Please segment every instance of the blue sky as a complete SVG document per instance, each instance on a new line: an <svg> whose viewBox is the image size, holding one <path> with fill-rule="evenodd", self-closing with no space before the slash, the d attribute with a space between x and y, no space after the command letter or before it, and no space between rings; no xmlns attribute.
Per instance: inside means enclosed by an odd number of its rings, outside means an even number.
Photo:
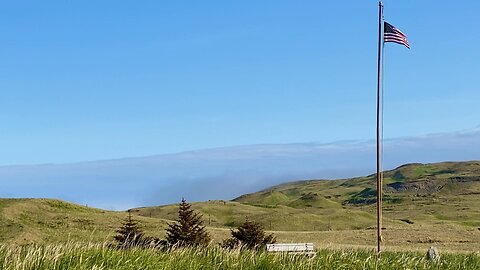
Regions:
<svg viewBox="0 0 480 270"><path fill-rule="evenodd" d="M0 1L0 164L60 163L158 154L205 148L268 143L316 142L374 138L378 1L220 1L29 1ZM385 19L409 35L412 50L408 50L398 45L388 44L385 51L386 137L392 138L469 129L479 125L480 75L480 35L476 34L480 26L478 1L392 1L385 1Z"/></svg>

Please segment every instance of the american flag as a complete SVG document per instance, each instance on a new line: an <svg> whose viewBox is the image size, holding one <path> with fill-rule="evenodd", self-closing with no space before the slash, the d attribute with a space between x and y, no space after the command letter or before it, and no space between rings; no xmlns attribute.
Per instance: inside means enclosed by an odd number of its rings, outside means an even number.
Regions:
<svg viewBox="0 0 480 270"><path fill-rule="evenodd" d="M407 39L407 36L399 30L392 25L386 22L384 22L384 42L391 42L403 45L410 49L410 45Z"/></svg>

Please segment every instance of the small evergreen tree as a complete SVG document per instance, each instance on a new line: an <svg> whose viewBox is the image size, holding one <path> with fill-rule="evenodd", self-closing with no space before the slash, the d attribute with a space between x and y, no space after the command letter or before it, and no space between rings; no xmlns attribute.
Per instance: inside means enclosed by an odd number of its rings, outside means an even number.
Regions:
<svg viewBox="0 0 480 270"><path fill-rule="evenodd" d="M113 236L117 243L117 246L121 248L130 248L136 246L142 246L145 242L144 235L138 224L132 217L130 211L128 211L128 215L126 219L122 224L120 228L116 230L117 235Z"/></svg>
<svg viewBox="0 0 480 270"><path fill-rule="evenodd" d="M276 237L272 234L266 235L262 225L258 223L247 219L244 223L235 230L231 230L232 237L223 241L221 245L226 248L232 248L243 247L252 249L265 247L268 244L272 244L276 242Z"/></svg>
<svg viewBox="0 0 480 270"><path fill-rule="evenodd" d="M207 245L210 241L210 235L206 230L202 220L202 216L191 209L191 205L183 198L179 205L178 218L175 223L168 224L166 240L169 245L190 246Z"/></svg>

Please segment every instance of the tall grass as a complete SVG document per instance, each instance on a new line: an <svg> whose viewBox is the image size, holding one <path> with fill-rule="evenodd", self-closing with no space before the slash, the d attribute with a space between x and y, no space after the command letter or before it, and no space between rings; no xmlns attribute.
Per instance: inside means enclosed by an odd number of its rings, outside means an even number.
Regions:
<svg viewBox="0 0 480 270"><path fill-rule="evenodd" d="M0 269L10 270L77 269L176 269L293 269L297 270L306 269L443 269L480 269L480 254L444 254L439 261L434 262L426 259L424 254L405 252L386 252L378 259L374 252L367 251L343 250L345 251L320 250L313 258L301 255L273 254L264 252L244 251L237 250L227 251L216 247L198 249L188 248L165 252L153 249L141 249L119 250L110 248L105 244L80 244L70 243L61 245L27 246L18 246L0 245Z"/></svg>

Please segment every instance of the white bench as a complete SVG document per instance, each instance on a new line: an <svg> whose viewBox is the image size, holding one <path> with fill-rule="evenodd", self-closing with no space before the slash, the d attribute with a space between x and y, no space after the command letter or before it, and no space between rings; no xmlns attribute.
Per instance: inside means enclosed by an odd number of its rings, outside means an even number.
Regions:
<svg viewBox="0 0 480 270"><path fill-rule="evenodd" d="M313 243L279 243L275 244L267 244L267 252L283 252L297 254L315 255L314 248Z"/></svg>

